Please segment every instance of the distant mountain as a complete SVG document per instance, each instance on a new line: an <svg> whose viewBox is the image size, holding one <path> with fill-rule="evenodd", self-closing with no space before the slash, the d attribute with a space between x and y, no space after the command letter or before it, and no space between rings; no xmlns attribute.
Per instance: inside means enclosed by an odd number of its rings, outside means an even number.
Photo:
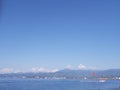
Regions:
<svg viewBox="0 0 120 90"><path fill-rule="evenodd" d="M82 79L86 78L90 79L103 78L107 78L112 79L118 77L119 80L120 78L120 69L116 69L102 70L77 70L63 69L65 70L56 71L58 72L45 73L41 72L35 73L30 72L32 73L14 73L4 74L0 74L0 78L33 78L48 79Z"/></svg>
<svg viewBox="0 0 120 90"><path fill-rule="evenodd" d="M99 76L97 77L104 76L120 76L120 69L111 69L107 70L63 70L56 72L58 73L71 74L77 75L75 74L82 76L89 76L87 77L96 76L96 77Z"/></svg>

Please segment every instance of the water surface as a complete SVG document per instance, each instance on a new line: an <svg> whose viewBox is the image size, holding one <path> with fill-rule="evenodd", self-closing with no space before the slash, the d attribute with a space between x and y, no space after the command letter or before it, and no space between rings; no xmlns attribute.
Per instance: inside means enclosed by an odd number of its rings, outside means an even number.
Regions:
<svg viewBox="0 0 120 90"><path fill-rule="evenodd" d="M101 83L102 82L92 81L88 81L72 80L48 80L32 79L0 79L0 90L117 90L117 89L120 85L120 81L108 81Z"/></svg>

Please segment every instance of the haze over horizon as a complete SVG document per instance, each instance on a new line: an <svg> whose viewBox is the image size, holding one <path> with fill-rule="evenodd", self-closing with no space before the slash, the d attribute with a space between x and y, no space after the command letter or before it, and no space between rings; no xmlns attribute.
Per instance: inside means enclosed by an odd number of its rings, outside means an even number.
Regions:
<svg viewBox="0 0 120 90"><path fill-rule="evenodd" d="M0 58L0 71L5 71L7 72L16 70L21 71L28 71L38 69L48 70L58 69L69 68L96 69L109 69L120 68L120 62L119 64L120 58L120 1L118 0L73 0L16 0L0 0Z"/></svg>

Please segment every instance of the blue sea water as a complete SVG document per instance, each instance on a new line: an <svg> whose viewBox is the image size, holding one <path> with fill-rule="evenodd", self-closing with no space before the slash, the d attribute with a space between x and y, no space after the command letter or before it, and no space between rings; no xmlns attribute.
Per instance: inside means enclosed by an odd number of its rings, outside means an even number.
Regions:
<svg viewBox="0 0 120 90"><path fill-rule="evenodd" d="M92 81L88 81L72 80L48 80L32 79L0 79L0 90L119 90L117 89L120 85L120 81L108 81L104 82L100 83L102 82Z"/></svg>

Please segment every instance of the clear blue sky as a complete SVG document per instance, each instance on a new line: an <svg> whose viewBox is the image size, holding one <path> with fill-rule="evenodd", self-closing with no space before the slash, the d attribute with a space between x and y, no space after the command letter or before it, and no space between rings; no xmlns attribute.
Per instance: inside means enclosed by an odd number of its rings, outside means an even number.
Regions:
<svg viewBox="0 0 120 90"><path fill-rule="evenodd" d="M23 68L26 70L33 67L59 68L63 68L67 65L71 65L76 66L82 64L88 66L95 66L102 69L115 68L120 68L120 11L120 0L3 0L2 5L0 19L0 68L8 67L20 69Z"/></svg>

